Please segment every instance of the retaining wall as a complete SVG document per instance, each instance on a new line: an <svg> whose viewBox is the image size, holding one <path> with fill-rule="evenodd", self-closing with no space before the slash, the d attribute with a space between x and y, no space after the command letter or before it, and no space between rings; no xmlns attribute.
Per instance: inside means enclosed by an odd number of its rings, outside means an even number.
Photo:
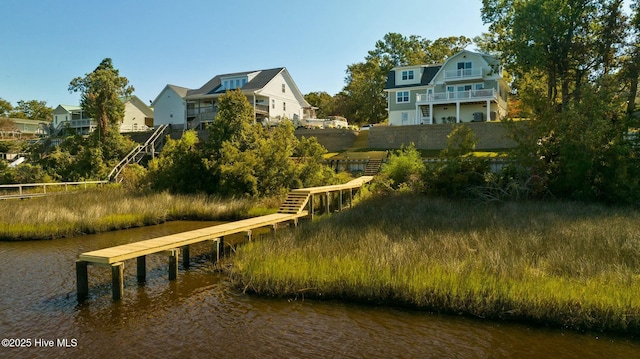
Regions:
<svg viewBox="0 0 640 359"><path fill-rule="evenodd" d="M375 149L394 149L414 143L417 149L434 150L439 150L447 147L447 137L452 130L454 125L448 124L437 124L433 125L391 126L375 126L369 129L368 147ZM463 123L470 128L478 139L476 146L476 150L508 148L512 148L517 146L516 142L509 138L509 131L504 123L496 122L484 122L480 123Z"/></svg>
<svg viewBox="0 0 640 359"><path fill-rule="evenodd" d="M299 129L295 131L295 137L300 138L303 136L307 138L312 137L316 137L319 143L323 145L329 152L336 152L344 150L352 146L356 137L356 132L345 129Z"/></svg>

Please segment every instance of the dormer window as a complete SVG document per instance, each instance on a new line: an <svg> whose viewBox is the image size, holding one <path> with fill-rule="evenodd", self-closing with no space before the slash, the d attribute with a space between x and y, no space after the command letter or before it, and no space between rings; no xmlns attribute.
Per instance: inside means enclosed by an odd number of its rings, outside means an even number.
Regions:
<svg viewBox="0 0 640 359"><path fill-rule="evenodd" d="M238 88L242 88L247 82L247 78L236 78L234 79L225 79L222 84L225 90L230 90Z"/></svg>
<svg viewBox="0 0 640 359"><path fill-rule="evenodd" d="M414 70L404 70L406 71L402 71L402 80L404 81L409 80L413 80L414 78Z"/></svg>

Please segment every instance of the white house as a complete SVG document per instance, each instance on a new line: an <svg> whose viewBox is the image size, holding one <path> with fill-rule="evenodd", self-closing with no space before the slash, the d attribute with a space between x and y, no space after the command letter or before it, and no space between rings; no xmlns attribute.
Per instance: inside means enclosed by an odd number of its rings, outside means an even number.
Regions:
<svg viewBox="0 0 640 359"><path fill-rule="evenodd" d="M213 121L217 113L219 97L228 90L239 89L243 92L254 109L254 116L257 121L265 123L277 123L280 119L287 118L293 120L304 118L309 116L307 112L311 107L304 98L285 67L270 69L217 75L198 89L189 89L168 84L153 101L155 125L170 124L186 128L200 128Z"/></svg>
<svg viewBox="0 0 640 359"><path fill-rule="evenodd" d="M396 67L389 72L384 90L387 94L388 104L389 126L407 125L452 123L500 120L507 115L507 102L510 89L503 77L502 66L494 56L464 50L447 59L443 64Z"/></svg>
<svg viewBox="0 0 640 359"><path fill-rule="evenodd" d="M125 102L125 115L123 121L120 125L120 132L136 132L149 130L150 127L153 127L154 115L154 110L136 96L134 95Z"/></svg>

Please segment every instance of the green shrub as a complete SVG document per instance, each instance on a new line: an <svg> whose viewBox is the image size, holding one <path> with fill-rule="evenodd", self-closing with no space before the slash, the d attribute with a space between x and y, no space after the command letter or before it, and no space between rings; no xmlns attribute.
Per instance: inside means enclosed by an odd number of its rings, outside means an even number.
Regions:
<svg viewBox="0 0 640 359"><path fill-rule="evenodd" d="M415 147L413 143L409 145L391 153L387 162L381 167L381 173L389 179L390 185L393 189L417 189L421 187L422 183L421 179L425 172L425 165L420 153Z"/></svg>

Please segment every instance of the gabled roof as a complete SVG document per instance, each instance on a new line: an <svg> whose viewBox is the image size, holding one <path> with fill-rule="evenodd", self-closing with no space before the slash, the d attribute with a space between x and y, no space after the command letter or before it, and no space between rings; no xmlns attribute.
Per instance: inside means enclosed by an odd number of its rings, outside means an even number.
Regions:
<svg viewBox="0 0 640 359"><path fill-rule="evenodd" d="M174 85L168 84L163 89L156 97L152 102L151 107L155 106L156 102L158 99L166 89L169 89L177 94L180 98L184 98L186 97L189 90L189 89L182 87Z"/></svg>
<svg viewBox="0 0 640 359"><path fill-rule="evenodd" d="M424 86L428 85L438 72L442 65L422 65L423 71L421 79L419 84L417 83L397 86L395 82L396 75L395 77L396 70L391 70L388 75L386 83L384 89L400 88L420 86Z"/></svg>
<svg viewBox="0 0 640 359"><path fill-rule="evenodd" d="M250 92L257 91L263 88L274 78L286 68L283 67L270 69L233 73L217 75L206 83L201 88L194 90L189 90L186 97L187 99L192 98L196 98L210 95L223 94L226 90L222 85L222 78L233 77L247 76L254 73L256 75L248 81L245 85L240 88L243 92Z"/></svg>
<svg viewBox="0 0 640 359"><path fill-rule="evenodd" d="M150 118L154 117L154 113L152 108L147 105L144 101L140 100L137 96L133 95L126 101L129 102L140 110L146 117L150 117Z"/></svg>
<svg viewBox="0 0 640 359"><path fill-rule="evenodd" d="M62 105L62 104L57 107L60 108L60 107L69 112L76 110L81 110L82 108L81 106L69 105Z"/></svg>
<svg viewBox="0 0 640 359"><path fill-rule="evenodd" d="M480 53L474 52L467 50L463 50L451 56L445 60L441 67L441 70L445 68L448 64L448 63L461 56L465 57L466 55L470 55L479 57L482 61L484 64L484 66L490 66L489 63L488 59L490 58L495 60L495 57L491 55ZM439 72L434 75L436 78L439 74Z"/></svg>
<svg viewBox="0 0 640 359"><path fill-rule="evenodd" d="M182 97L185 97L190 89L170 84L166 86L170 88L174 91L179 95Z"/></svg>

